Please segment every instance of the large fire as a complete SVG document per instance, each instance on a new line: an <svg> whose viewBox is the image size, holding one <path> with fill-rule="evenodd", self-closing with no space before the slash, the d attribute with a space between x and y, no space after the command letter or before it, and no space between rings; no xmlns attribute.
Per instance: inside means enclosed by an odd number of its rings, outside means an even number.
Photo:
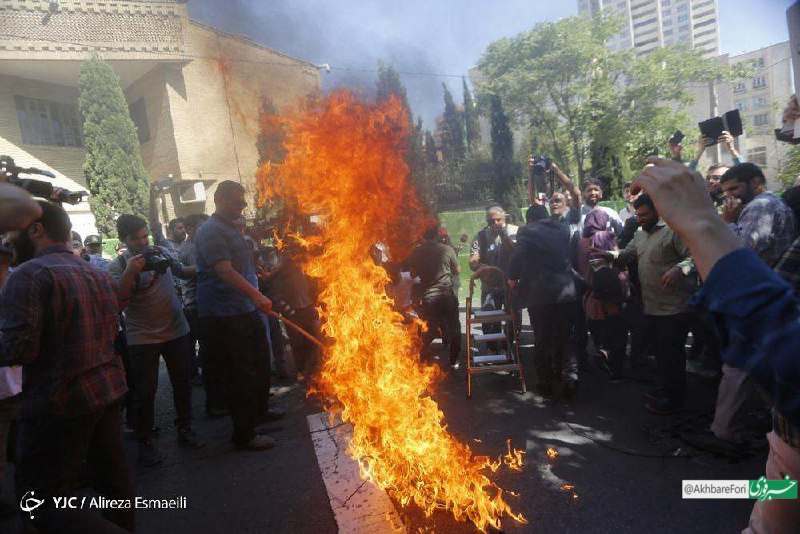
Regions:
<svg viewBox="0 0 800 534"><path fill-rule="evenodd" d="M503 496L507 494L486 476L487 470L496 470L500 463L519 469L522 454L512 450L497 463L474 453L447 432L440 409L430 395L440 375L437 367L419 363L419 337L415 326L404 325L402 316L393 310L385 289L389 279L384 269L375 264L368 253L375 242L387 243L392 254L401 258L431 221L414 193L404 156L409 130L407 112L396 98L379 105L366 104L346 91L306 104L303 109L283 119L286 155L281 165L265 164L259 171L261 198L280 197L297 206L301 213L322 215L322 231L305 242L322 250L305 261L304 270L322 281L320 303L324 334L330 340L315 388L332 411L354 427L349 453L360 463L362 475L388 491L404 506L413 501L429 515L436 509L447 509L459 520L470 519L479 530L499 527L505 514L523 524L526 518L513 512Z"/></svg>

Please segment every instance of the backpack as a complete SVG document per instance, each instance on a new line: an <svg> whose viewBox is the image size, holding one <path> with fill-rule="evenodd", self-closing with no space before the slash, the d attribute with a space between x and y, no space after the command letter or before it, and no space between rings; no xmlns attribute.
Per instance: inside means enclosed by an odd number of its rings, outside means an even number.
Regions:
<svg viewBox="0 0 800 534"><path fill-rule="evenodd" d="M591 291L593 297L604 303L613 304L620 304L627 300L630 296L630 289L626 274L622 272L611 261L601 258L589 260L589 267L587 277L587 283Z"/></svg>

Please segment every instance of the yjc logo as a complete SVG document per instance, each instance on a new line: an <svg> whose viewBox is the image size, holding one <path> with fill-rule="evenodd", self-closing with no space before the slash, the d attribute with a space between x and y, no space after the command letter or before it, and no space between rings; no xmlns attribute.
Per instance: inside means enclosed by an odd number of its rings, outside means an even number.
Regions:
<svg viewBox="0 0 800 534"><path fill-rule="evenodd" d="M35 497L35 492L32 490L26 493L22 498L20 502L20 507L22 511L30 514L30 518L34 519L33 511L40 507L46 501L43 499L39 499Z"/></svg>

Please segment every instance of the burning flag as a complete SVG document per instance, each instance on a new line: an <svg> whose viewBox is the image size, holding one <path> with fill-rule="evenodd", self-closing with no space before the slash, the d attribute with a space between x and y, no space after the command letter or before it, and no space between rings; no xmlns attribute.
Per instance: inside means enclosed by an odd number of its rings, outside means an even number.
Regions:
<svg viewBox="0 0 800 534"><path fill-rule="evenodd" d="M432 219L420 203L408 178L409 171L404 158L409 129L408 113L395 97L377 106L364 103L348 92L337 92L326 98L313 101L295 115L283 118L285 158L280 165L265 164L259 171L259 187L263 199L279 197L292 203L302 214L318 214L323 220L320 231L303 242L322 251L306 260L304 271L321 281L320 307L324 334L330 339L315 387L329 409L354 427L349 452L360 464L362 475L386 490L404 506L413 501L429 515L436 509L447 509L459 520L470 519L481 532L490 527L499 528L504 514L523 524L526 518L513 512L504 498L504 491L488 479L485 472L493 466L487 457L478 456L447 432L441 411L430 395L440 375L437 367L420 364L418 357L420 342L415 325L403 325L403 317L393 310L385 289L390 277L370 257L370 247L379 242L387 244L395 259L404 257ZM509 449L505 464L517 469L523 458Z"/></svg>

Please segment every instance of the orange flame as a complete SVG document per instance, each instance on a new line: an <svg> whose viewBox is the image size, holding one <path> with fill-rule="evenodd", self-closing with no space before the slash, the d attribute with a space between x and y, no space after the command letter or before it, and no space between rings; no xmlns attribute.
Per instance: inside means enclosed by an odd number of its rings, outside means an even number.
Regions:
<svg viewBox="0 0 800 534"><path fill-rule="evenodd" d="M552 460L553 459L557 458L559 456L559 452L555 449L549 446L546 450L546 454L548 458Z"/></svg>
<svg viewBox="0 0 800 534"><path fill-rule="evenodd" d="M323 216L320 234L308 239L322 252L305 260L304 271L321 281L320 306L324 334L330 339L315 389L327 402L327 408L354 426L349 452L359 462L362 476L390 492L403 506L413 502L430 515L437 509L447 509L459 520L469 519L481 531L500 527L505 514L522 523L527 522L521 514L515 514L504 498L504 492L484 474L492 464L487 457L479 457L447 432L441 411L430 395L440 373L436 367L419 363L419 337L415 328L405 325L383 290L389 281L386 272L369 258L370 247L379 241L387 244L395 259L404 257L432 219L426 214L411 186L404 157L409 131L408 116L400 101L394 98L376 106L362 102L344 90L306 104L306 108L284 119L286 156L281 165L263 166L258 173L261 200L278 196L291 201L303 213ZM515 465L522 457L509 453Z"/></svg>

